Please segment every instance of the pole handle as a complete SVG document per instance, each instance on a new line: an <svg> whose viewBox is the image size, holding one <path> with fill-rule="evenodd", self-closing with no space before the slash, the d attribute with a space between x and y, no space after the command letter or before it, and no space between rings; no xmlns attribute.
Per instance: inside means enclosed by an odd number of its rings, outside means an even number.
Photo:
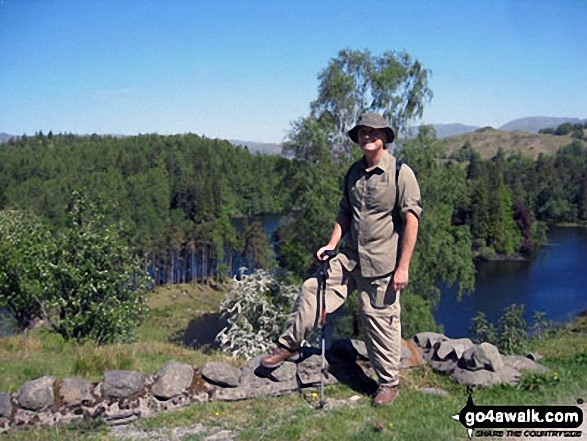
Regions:
<svg viewBox="0 0 587 441"><path fill-rule="evenodd" d="M320 257L323 258L323 262L326 262L336 256L336 251L332 250L327 250L323 252ZM325 257L327 258L324 259L324 256Z"/></svg>

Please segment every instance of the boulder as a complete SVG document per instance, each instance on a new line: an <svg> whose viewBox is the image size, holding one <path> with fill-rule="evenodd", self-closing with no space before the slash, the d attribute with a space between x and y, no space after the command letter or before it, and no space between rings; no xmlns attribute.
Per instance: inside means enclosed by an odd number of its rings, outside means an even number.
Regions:
<svg viewBox="0 0 587 441"><path fill-rule="evenodd" d="M457 366L457 360L448 360L440 361L436 360L432 360L428 362L429 366L436 372L443 373L449 375L454 371Z"/></svg>
<svg viewBox="0 0 587 441"><path fill-rule="evenodd" d="M423 332L415 335L412 339L416 345L423 349L429 349L433 348L436 343L448 340L448 337L442 334L433 332Z"/></svg>
<svg viewBox="0 0 587 441"><path fill-rule="evenodd" d="M473 342L468 338L463 338L459 339L452 339L441 341L437 341L434 345L434 349L436 357L440 360L452 359L453 360L459 360L465 351L470 348L474 346Z"/></svg>
<svg viewBox="0 0 587 441"><path fill-rule="evenodd" d="M490 387L501 383L500 378L497 373L484 370L471 371L469 370L456 367L452 373L451 378L458 383L472 386L483 387Z"/></svg>
<svg viewBox="0 0 587 441"><path fill-rule="evenodd" d="M105 373L102 385L103 396L106 398L127 398L139 393L145 388L145 376L140 373L132 371L111 371Z"/></svg>
<svg viewBox="0 0 587 441"><path fill-rule="evenodd" d="M241 374L240 370L226 363L218 362L207 362L202 369L202 377L210 383L222 387L237 387L239 384L239 378Z"/></svg>
<svg viewBox="0 0 587 441"><path fill-rule="evenodd" d="M279 368L274 370L265 368L260 365L260 361L261 355L248 361L241 371L239 386L235 388L216 388L211 398L214 401L234 401L248 399L263 396L273 396L282 395L296 390L298 386L295 376L291 377L292 367L295 371L295 364L291 362L286 362ZM281 381L275 381L275 375L277 372L277 377L283 377Z"/></svg>
<svg viewBox="0 0 587 441"><path fill-rule="evenodd" d="M192 383L194 373L194 369L190 366L184 363L180 363L175 361L168 361L157 374L157 378L151 389L153 395L160 399L168 399L180 394L189 388Z"/></svg>
<svg viewBox="0 0 587 441"><path fill-rule="evenodd" d="M528 371L541 373L545 373L549 372L549 369L545 367L526 357L517 355L509 355L507 356L503 356L504 364L515 369L519 371Z"/></svg>
<svg viewBox="0 0 587 441"><path fill-rule="evenodd" d="M402 339L401 342L401 356L400 367L401 369L416 367L425 364L425 362L419 349L415 344L409 341Z"/></svg>
<svg viewBox="0 0 587 441"><path fill-rule="evenodd" d="M497 348L493 345L487 342L483 342L477 346L473 354L472 358L476 366L480 366L487 370L495 372L499 371L504 368L504 363L502 357Z"/></svg>
<svg viewBox="0 0 587 441"><path fill-rule="evenodd" d="M282 382L286 381L295 380L297 369L295 364L293 363L286 362L276 369L271 372L271 376L274 381Z"/></svg>
<svg viewBox="0 0 587 441"><path fill-rule="evenodd" d="M17 396L17 400L21 408L32 411L40 411L48 408L54 404L54 393L53 386L56 378L51 376L45 376L38 379L24 383L20 389Z"/></svg>
<svg viewBox="0 0 587 441"><path fill-rule="evenodd" d="M317 355L313 355L298 363L297 368L297 376L302 386L308 386L320 383L322 378L322 371L321 373L322 363L321 356ZM336 382L333 376L329 375L327 380ZM325 364L325 369L329 368L328 361Z"/></svg>
<svg viewBox="0 0 587 441"><path fill-rule="evenodd" d="M70 407L77 406L82 404L87 405L94 401L93 397L90 391L91 389L91 384L88 380L74 379L64 379L59 385L59 395L64 405Z"/></svg>
<svg viewBox="0 0 587 441"><path fill-rule="evenodd" d="M13 407L11 402L11 398L10 394L6 393L0 393L0 418L10 418L12 414L13 410Z"/></svg>

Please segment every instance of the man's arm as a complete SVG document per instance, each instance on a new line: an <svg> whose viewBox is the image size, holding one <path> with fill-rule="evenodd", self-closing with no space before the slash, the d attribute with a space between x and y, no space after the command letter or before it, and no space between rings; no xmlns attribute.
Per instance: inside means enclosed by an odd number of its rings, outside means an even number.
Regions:
<svg viewBox="0 0 587 441"><path fill-rule="evenodd" d="M406 214L404 231L401 237L401 255L394 274L393 286L395 291L401 290L405 288L409 281L409 266L418 235L419 220L417 216L409 210Z"/></svg>
<svg viewBox="0 0 587 441"><path fill-rule="evenodd" d="M326 258L321 255L326 251L330 250L334 250L339 242L346 232L349 224L349 219L347 215L341 212L340 212L337 217L334 225L332 234L330 239L327 245L320 248L316 253L317 259L322 260Z"/></svg>

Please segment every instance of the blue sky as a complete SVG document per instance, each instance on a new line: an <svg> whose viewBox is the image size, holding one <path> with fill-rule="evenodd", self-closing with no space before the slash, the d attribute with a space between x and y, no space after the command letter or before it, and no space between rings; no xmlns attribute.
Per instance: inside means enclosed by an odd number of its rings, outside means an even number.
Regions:
<svg viewBox="0 0 587 441"><path fill-rule="evenodd" d="M190 132L213 137L253 141L282 142L295 119L308 115L310 102L317 97L318 74L342 48L367 49L378 55L387 50L405 50L433 73L429 84L435 95L424 113L423 122L501 126L510 120L526 116L587 117L587 0L388 1L304 0L289 1L221 0L184 1L126 0L0 0L0 131L18 135L39 131L124 134L149 133L169 134Z"/></svg>

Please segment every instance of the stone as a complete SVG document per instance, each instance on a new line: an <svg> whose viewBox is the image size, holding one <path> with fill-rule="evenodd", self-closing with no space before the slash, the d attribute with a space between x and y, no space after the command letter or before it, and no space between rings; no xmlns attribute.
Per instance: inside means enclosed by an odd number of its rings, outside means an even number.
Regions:
<svg viewBox="0 0 587 441"><path fill-rule="evenodd" d="M11 398L10 394L6 393L0 393L0 418L11 418L13 410L13 407L11 402Z"/></svg>
<svg viewBox="0 0 587 441"><path fill-rule="evenodd" d="M475 363L475 365L480 366L490 371L496 372L501 370L504 366L502 356L496 346L486 342L483 342L477 346L472 356L472 358Z"/></svg>
<svg viewBox="0 0 587 441"><path fill-rule="evenodd" d="M484 365L478 365L476 360L473 358L474 354L477 349L477 345L474 346L466 350L462 355L458 362L459 367L473 371L484 369Z"/></svg>
<svg viewBox="0 0 587 441"><path fill-rule="evenodd" d="M426 364L419 349L415 344L409 341L402 339L401 342L401 355L400 368L403 369L416 367Z"/></svg>
<svg viewBox="0 0 587 441"><path fill-rule="evenodd" d="M151 389L152 393L158 398L164 399L168 399L180 394L189 388L192 383L194 373L194 369L190 366L184 363L180 363L175 361L168 361L157 374L157 378Z"/></svg>
<svg viewBox="0 0 587 441"><path fill-rule="evenodd" d="M297 375L300 382L303 386L308 386L318 384L321 382L322 376L321 370L322 364L321 356L316 355L313 355L297 364ZM333 375L328 375L327 380L333 378ZM328 361L325 364L325 369L328 369Z"/></svg>
<svg viewBox="0 0 587 441"><path fill-rule="evenodd" d="M281 382L292 380L295 380L297 369L295 364L286 362L276 369L271 372L271 377L274 381Z"/></svg>
<svg viewBox="0 0 587 441"><path fill-rule="evenodd" d="M202 369L202 377L207 381L212 384L224 387L235 387L239 386L239 378L241 374L240 370L226 363L218 362L207 362Z"/></svg>
<svg viewBox="0 0 587 441"><path fill-rule="evenodd" d="M127 398L139 393L145 388L145 376L140 373L132 371L124 371L110 371L105 373L102 385L103 396L106 398Z"/></svg>
<svg viewBox="0 0 587 441"><path fill-rule="evenodd" d="M248 361L241 371L239 386L235 388L224 388L216 387L211 398L212 401L236 401L254 398L264 396L278 396L295 391L298 387L297 381L295 376L296 366L293 362L285 362L280 368L274 369L267 369L260 365L260 361L261 355ZM276 374L282 380L277 382L275 376Z"/></svg>
<svg viewBox="0 0 587 441"><path fill-rule="evenodd" d="M449 358L455 360L459 360L465 351L470 348L474 346L473 342L468 338L462 338L460 339L451 339L443 341L437 341L434 345L435 352L436 356L439 360L445 360Z"/></svg>
<svg viewBox="0 0 587 441"><path fill-rule="evenodd" d="M412 339L416 345L423 349L429 349L433 348L436 343L448 340L448 337L442 334L433 332L422 332L414 335Z"/></svg>
<svg viewBox="0 0 587 441"><path fill-rule="evenodd" d="M91 383L89 381L80 379L73 379L64 379L59 386L59 395L64 405L70 407L77 406L82 404L86 405L94 401L93 397L90 391L91 387Z"/></svg>
<svg viewBox="0 0 587 441"><path fill-rule="evenodd" d="M457 361L448 359L443 361L433 360L428 362L429 366L436 372L443 373L448 375L452 374L457 366Z"/></svg>
<svg viewBox="0 0 587 441"><path fill-rule="evenodd" d="M490 387L501 383L500 378L497 373L485 370L471 371L457 367L456 367L452 373L451 378L458 383L472 386L483 387Z"/></svg>
<svg viewBox="0 0 587 441"><path fill-rule="evenodd" d="M549 369L537 363L526 357L517 355L509 355L507 356L503 356L504 364L515 369L519 371L528 371L541 373L545 373L549 372Z"/></svg>
<svg viewBox="0 0 587 441"><path fill-rule="evenodd" d="M51 376L45 376L36 380L25 382L20 389L17 396L17 401L22 409L33 411L38 411L46 409L54 404L54 395L53 386L56 378Z"/></svg>
<svg viewBox="0 0 587 441"><path fill-rule="evenodd" d="M496 372L499 376L501 383L506 384L513 386L517 384L519 380L521 374L518 370L510 366L504 365L503 368Z"/></svg>

